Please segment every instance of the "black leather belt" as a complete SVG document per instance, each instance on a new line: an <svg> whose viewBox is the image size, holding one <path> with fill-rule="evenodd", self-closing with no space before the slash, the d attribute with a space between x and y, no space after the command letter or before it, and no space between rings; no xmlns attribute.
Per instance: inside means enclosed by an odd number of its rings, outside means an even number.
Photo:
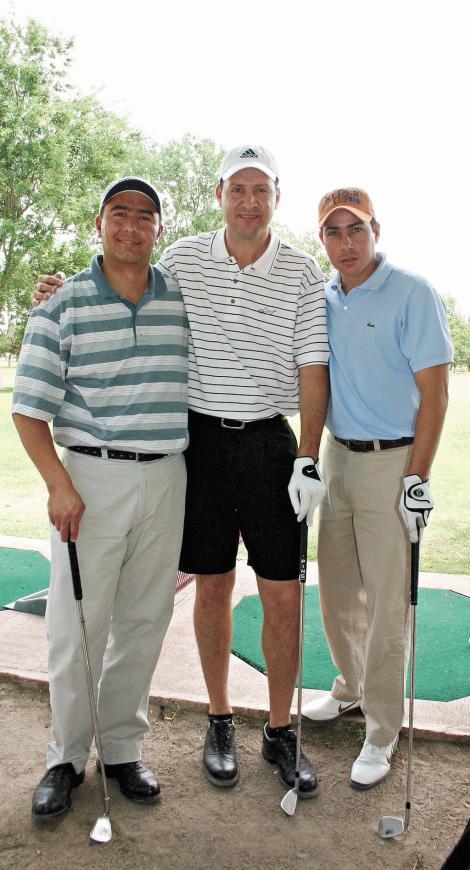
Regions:
<svg viewBox="0 0 470 870"><path fill-rule="evenodd" d="M412 444L415 439L412 437L405 437L394 440L386 440L378 439L371 441L367 441L344 439L334 436L335 440L345 446L350 450L354 452L363 452L378 451L406 446Z"/></svg>
<svg viewBox="0 0 470 870"><path fill-rule="evenodd" d="M277 414L271 417L246 421L228 418L221 418L210 415L201 414L197 412L191 411L190 414L191 419L195 421L199 419L201 423L204 419L204 423L210 424L211 423L225 429L236 430L242 430L246 427L250 428L264 424L270 424L285 418L282 414Z"/></svg>
<svg viewBox="0 0 470 870"><path fill-rule="evenodd" d="M66 448L74 452L104 458L118 460L132 460L140 462L157 460L165 457L168 454L152 453L144 453L87 446L73 446Z"/></svg>

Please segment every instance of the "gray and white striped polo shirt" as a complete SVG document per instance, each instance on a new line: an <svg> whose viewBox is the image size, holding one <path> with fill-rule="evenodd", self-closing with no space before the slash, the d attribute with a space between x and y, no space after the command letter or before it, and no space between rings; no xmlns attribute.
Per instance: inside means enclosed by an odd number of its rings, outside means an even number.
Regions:
<svg viewBox="0 0 470 870"><path fill-rule="evenodd" d="M30 317L18 366L13 399L13 411L44 421L53 420L53 439L62 446L85 445L137 450L144 452L179 453L187 444L187 320L178 284L163 268L149 267L149 288L137 305L115 292L104 277L100 267L101 257L95 257L90 267L65 283L61 291L35 309Z"/></svg>
<svg viewBox="0 0 470 870"><path fill-rule="evenodd" d="M190 328L189 347L189 407L198 412L216 416L247 420L262 418L278 413L292 415L298 411L298 367L316 364L328 364L328 346L323 276L314 258L281 241L272 233L268 249L256 262L241 270L235 259L227 253L223 229L178 241L164 252L161 263L177 280L184 299Z"/></svg>

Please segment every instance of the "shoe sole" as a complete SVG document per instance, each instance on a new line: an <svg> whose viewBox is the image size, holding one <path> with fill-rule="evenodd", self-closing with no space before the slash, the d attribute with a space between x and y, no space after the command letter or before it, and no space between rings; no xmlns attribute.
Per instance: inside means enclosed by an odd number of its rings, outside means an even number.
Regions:
<svg viewBox="0 0 470 870"><path fill-rule="evenodd" d="M203 764L203 772L206 778L210 783L216 787L221 788L230 788L235 786L239 782L240 778L240 771L238 770L236 774L233 778L229 779L223 779L215 777L206 769Z"/></svg>
<svg viewBox="0 0 470 870"><path fill-rule="evenodd" d="M265 760L269 763L276 766L279 774L279 781L287 792L295 787L295 783L288 783L282 776L278 762L270 757L265 751L263 746L262 750L262 754ZM314 789L307 791L301 791L299 788L298 795L299 799L305 800L306 799L310 799L316 796L319 790L319 782Z"/></svg>
<svg viewBox="0 0 470 870"><path fill-rule="evenodd" d="M47 823L48 821L52 821L64 815L72 809L72 799L70 803L65 807L57 811L49 813L36 813L32 809L32 817L35 822L43 823ZM83 770L79 775L78 773L76 782L72 785L72 789L78 788L83 782L85 777L85 773Z"/></svg>
<svg viewBox="0 0 470 870"><path fill-rule="evenodd" d="M350 779L350 784L353 789L360 791L364 791L369 790L384 781L390 774L390 770L381 777L381 778L376 780L372 783L368 784L361 783L357 781Z"/></svg>
<svg viewBox="0 0 470 870"><path fill-rule="evenodd" d="M306 714L302 712L302 721L308 722L319 723L325 723L335 721L347 714L356 710L360 710L360 701L349 706L345 709L333 716L326 718L312 718Z"/></svg>

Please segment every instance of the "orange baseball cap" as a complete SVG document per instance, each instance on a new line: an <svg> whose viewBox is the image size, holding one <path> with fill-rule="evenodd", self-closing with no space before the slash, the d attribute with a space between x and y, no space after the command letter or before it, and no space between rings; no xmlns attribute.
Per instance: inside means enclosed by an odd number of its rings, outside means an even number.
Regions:
<svg viewBox="0 0 470 870"><path fill-rule="evenodd" d="M351 212L362 220L368 222L373 218L375 218L375 214L371 199L364 190L357 188L344 188L334 190L324 195L320 201L318 209L319 227L321 228L331 213L338 209L343 208Z"/></svg>

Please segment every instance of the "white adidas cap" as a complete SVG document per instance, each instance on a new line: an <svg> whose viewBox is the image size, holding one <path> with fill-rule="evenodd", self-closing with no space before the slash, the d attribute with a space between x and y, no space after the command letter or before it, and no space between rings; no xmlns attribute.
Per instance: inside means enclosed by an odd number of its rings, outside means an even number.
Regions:
<svg viewBox="0 0 470 870"><path fill-rule="evenodd" d="M262 146L256 145L240 145L230 150L225 156L219 171L219 177L221 181L225 181L238 171L247 168L255 168L267 175L272 181L277 181L279 177L278 167L272 153Z"/></svg>

